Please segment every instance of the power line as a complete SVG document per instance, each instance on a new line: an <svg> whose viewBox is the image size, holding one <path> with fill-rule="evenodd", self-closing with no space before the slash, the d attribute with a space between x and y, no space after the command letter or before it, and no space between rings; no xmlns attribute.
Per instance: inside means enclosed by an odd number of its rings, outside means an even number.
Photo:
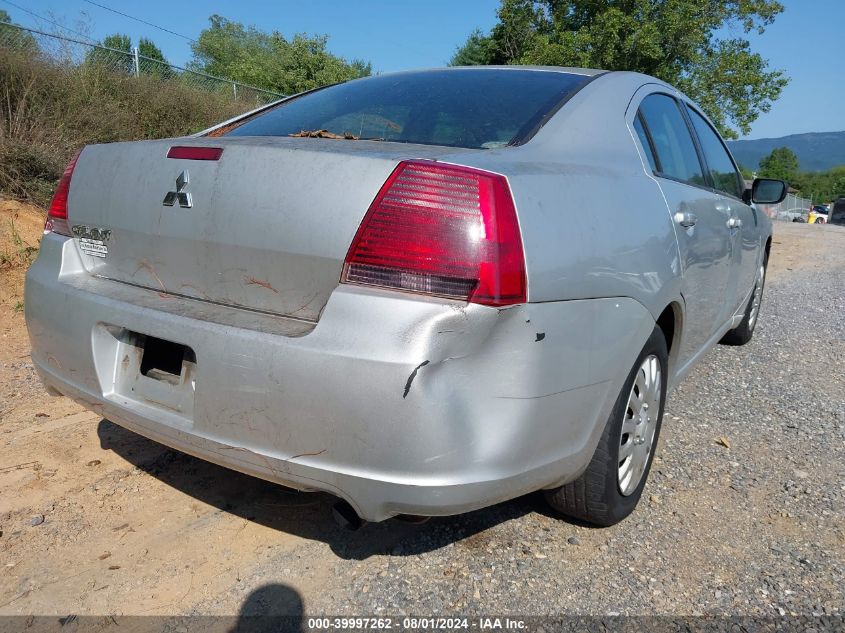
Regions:
<svg viewBox="0 0 845 633"><path fill-rule="evenodd" d="M127 14L109 7L90 0L85 0L87 3L136 21L187 40L191 42L197 42L194 39L176 32L136 17Z"/></svg>
<svg viewBox="0 0 845 633"><path fill-rule="evenodd" d="M65 26L49 18L44 17L12 2L9 0L1 0L9 5L34 17L39 20L42 20L52 24L64 30L68 31L84 38L90 42L93 42L92 37Z"/></svg>

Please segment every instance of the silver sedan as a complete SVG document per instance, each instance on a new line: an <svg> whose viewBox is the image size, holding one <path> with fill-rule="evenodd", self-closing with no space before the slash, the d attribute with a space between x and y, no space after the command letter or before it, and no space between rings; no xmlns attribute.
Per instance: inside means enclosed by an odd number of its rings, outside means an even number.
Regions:
<svg viewBox="0 0 845 633"><path fill-rule="evenodd" d="M28 273L25 306L35 365L49 390L69 396L124 427L187 453L291 487L334 493L346 522L460 513L542 489L558 512L600 525L611 525L631 513L644 490L668 392L716 342L748 343L757 322L771 240L771 223L753 203L777 203L785 194L784 182L759 180L746 192L735 162L708 118L677 89L642 74L560 68L490 67L407 72L362 79L297 95L186 138L87 146L70 162L53 201L39 257Z"/></svg>

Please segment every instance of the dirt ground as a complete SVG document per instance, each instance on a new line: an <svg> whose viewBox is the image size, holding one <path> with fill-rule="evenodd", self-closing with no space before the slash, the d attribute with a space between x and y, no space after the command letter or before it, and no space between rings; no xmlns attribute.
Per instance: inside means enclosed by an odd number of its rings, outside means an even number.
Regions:
<svg viewBox="0 0 845 633"><path fill-rule="evenodd" d="M27 260L26 248L37 246L43 223L42 213L17 203L0 201L2 229L0 279L0 566L0 614L144 614L237 613L245 598L242 590L252 576L266 576L273 561L286 560L291 568L275 569L305 599L307 608L327 586L336 584L336 561L369 558L367 549L333 524L326 495L297 493L184 456L120 428L68 400L48 396L39 383L31 363L22 307L22 281ZM813 226L777 225L769 278L773 280L814 265L845 247L845 232ZM370 591L391 563L381 552L365 570L372 578L357 586L356 591ZM693 496L673 498L672 516L692 512ZM440 528L404 526L389 529L394 544L413 530ZM483 530L466 540L494 550L501 547L483 536ZM569 563L587 571L591 561L586 553L571 555ZM533 513L539 523L524 528L541 531L554 519ZM765 515L780 508L763 508L760 514ZM365 566L352 573L359 579ZM445 570L431 572L449 577ZM316 541L321 547L306 547Z"/></svg>
<svg viewBox="0 0 845 633"><path fill-rule="evenodd" d="M47 396L29 360L29 344L22 308L26 261L20 249L39 244L45 215L37 209L12 201L0 201L0 219L3 228L0 250L11 262L0 269L0 532L0 613L61 613L68 609L80 613L166 614L186 611L199 599L225 589L240 572L260 560L262 548L295 545L301 538L225 511L204 499L191 497L155 475L157 458L165 465L180 456L105 421L66 398ZM278 508L313 504L315 500L239 475L219 477L223 471L208 465L220 498L237 498L243 481L267 494L267 502ZM108 450L114 441L122 445L120 451Z"/></svg>

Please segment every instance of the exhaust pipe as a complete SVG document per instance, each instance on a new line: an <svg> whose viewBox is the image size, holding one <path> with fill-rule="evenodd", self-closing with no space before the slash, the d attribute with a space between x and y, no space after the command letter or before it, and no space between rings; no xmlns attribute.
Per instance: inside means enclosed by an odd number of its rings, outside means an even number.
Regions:
<svg viewBox="0 0 845 633"><path fill-rule="evenodd" d="M350 504L344 500L339 500L334 505L332 509L332 514L334 519L339 526L351 531L356 531L365 525L366 521L361 518Z"/></svg>
<svg viewBox="0 0 845 633"><path fill-rule="evenodd" d="M413 515L405 514L401 514L394 517L397 521L415 525L420 525L426 523L433 517L427 516Z"/></svg>

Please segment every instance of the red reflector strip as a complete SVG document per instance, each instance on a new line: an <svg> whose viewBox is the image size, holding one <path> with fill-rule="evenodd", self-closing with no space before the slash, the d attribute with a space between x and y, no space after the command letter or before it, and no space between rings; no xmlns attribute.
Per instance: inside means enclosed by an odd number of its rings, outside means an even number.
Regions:
<svg viewBox="0 0 845 633"><path fill-rule="evenodd" d="M166 158L196 160L210 160L215 161L219 159L223 152L223 148L209 147L174 146L169 149Z"/></svg>

